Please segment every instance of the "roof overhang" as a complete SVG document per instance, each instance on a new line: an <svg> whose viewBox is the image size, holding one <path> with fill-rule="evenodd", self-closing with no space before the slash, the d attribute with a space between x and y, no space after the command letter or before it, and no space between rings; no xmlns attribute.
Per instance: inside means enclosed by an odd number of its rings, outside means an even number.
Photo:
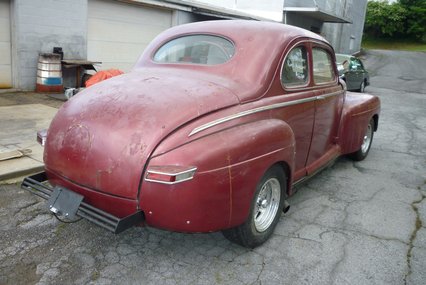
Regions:
<svg viewBox="0 0 426 285"><path fill-rule="evenodd" d="M243 19L265 21L274 21L264 17L258 16L240 11L207 4L195 1L171 0L165 0L161 1L155 0L118 0L118 1L161 8L168 9L172 9L204 15L213 16L221 18L230 19Z"/></svg>
<svg viewBox="0 0 426 285"><path fill-rule="evenodd" d="M284 7L283 9L284 13L294 13L300 15L301 15L319 20L323 22L338 23L352 23L350 20L324 11L317 7Z"/></svg>

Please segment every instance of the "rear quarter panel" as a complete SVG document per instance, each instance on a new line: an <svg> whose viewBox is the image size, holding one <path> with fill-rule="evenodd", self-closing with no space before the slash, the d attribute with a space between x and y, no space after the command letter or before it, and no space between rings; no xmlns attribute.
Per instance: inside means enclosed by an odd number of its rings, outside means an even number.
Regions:
<svg viewBox="0 0 426 285"><path fill-rule="evenodd" d="M197 167L197 172L192 180L172 185L168 185L150 182L143 180L140 192L140 208L145 212L147 224L157 227L171 230L187 232L206 232L219 230L232 227L243 223L247 218L256 186L263 174L269 167L278 162L289 161L291 170L294 157L294 136L292 130L283 121L272 119L267 119L244 124L229 128L198 139L180 147L152 158L147 166L162 165L189 165Z"/></svg>

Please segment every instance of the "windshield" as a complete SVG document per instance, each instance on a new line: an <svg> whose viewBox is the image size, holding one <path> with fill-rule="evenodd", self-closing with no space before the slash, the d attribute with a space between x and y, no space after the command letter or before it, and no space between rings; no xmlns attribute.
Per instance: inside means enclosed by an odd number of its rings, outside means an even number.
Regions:
<svg viewBox="0 0 426 285"><path fill-rule="evenodd" d="M209 35L190 35L171 40L158 49L153 58L154 61L160 63L185 63L205 65L215 65L224 63L231 59L235 52L234 44L230 41L222 37Z"/></svg>
<svg viewBox="0 0 426 285"><path fill-rule="evenodd" d="M346 61L350 60L351 56L339 54L336 54L336 62L341 63L345 61L346 59Z"/></svg>

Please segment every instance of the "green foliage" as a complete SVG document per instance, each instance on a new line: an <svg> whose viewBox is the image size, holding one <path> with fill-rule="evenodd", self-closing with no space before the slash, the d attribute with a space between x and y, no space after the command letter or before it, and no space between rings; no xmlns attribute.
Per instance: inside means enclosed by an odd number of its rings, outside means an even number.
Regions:
<svg viewBox="0 0 426 285"><path fill-rule="evenodd" d="M405 24L405 30L408 36L415 39L422 40L426 41L426 0L399 0L399 4L406 9L407 13Z"/></svg>
<svg viewBox="0 0 426 285"><path fill-rule="evenodd" d="M367 5L367 11L365 25L365 32L370 35L378 37L392 37L396 35L401 32L404 28L404 24L407 16L407 10L398 3L388 4L387 2L383 2L369 1Z"/></svg>
<svg viewBox="0 0 426 285"><path fill-rule="evenodd" d="M367 5L367 11L364 31L369 37L388 38L409 38L419 40L426 40L426 0L399 0L399 1L391 4L386 1L369 1Z"/></svg>

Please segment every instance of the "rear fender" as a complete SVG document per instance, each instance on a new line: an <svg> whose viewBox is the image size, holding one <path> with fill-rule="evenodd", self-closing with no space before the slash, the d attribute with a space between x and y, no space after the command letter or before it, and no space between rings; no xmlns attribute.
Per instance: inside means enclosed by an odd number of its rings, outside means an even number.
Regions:
<svg viewBox="0 0 426 285"><path fill-rule="evenodd" d="M294 135L290 127L282 121L274 119L268 119L235 126L203 137L170 151L151 158L147 167L163 165L175 165L196 166L197 170L192 180L172 185L166 185L143 180L140 193L140 208L146 213L146 222L150 225L157 227L180 231L189 231L204 232L220 230L238 225L244 222L248 215L256 186L267 169L277 163L285 165L284 170L288 172L287 189L290 189L292 172L294 163Z"/></svg>
<svg viewBox="0 0 426 285"><path fill-rule="evenodd" d="M376 131L378 126L378 121L380 110L380 101L378 97L372 95L347 92L343 109L341 126L339 133L339 140L343 154L347 154L352 153L358 150L362 144L364 135L365 135L368 123L372 117L375 121L375 127L374 131Z"/></svg>

